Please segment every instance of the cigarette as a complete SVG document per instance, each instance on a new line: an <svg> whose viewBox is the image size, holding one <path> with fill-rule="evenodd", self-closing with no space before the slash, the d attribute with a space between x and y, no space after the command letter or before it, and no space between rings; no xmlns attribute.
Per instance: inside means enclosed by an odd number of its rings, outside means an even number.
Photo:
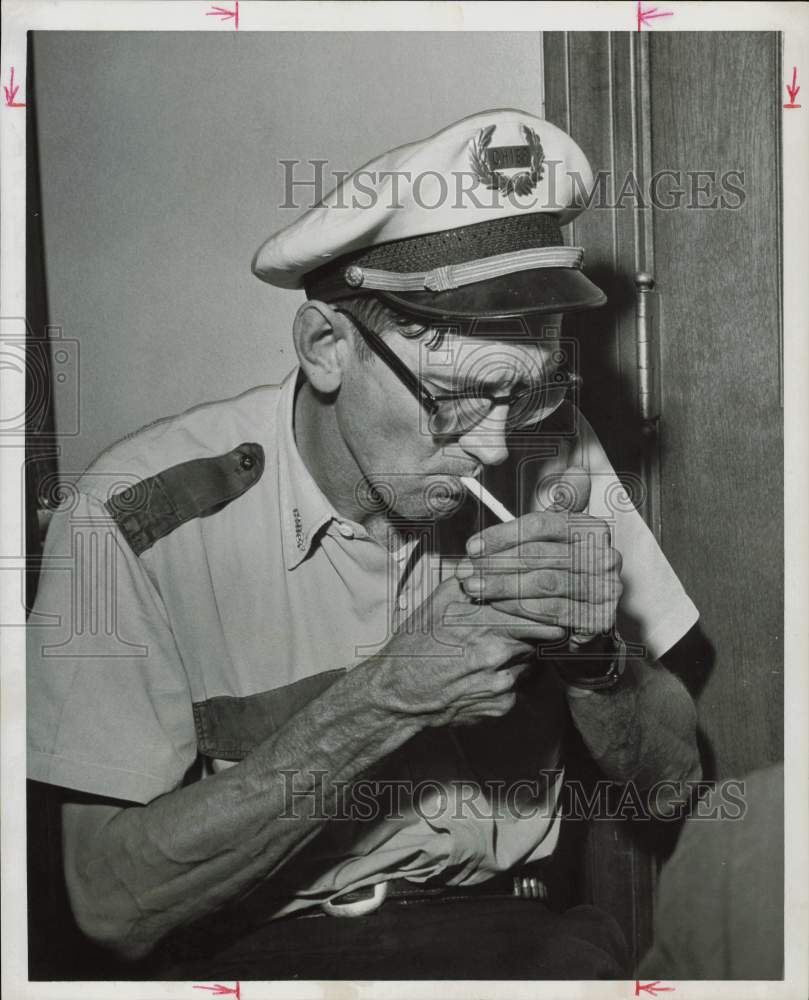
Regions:
<svg viewBox="0 0 809 1000"><path fill-rule="evenodd" d="M485 506L502 522L509 522L515 520L514 515L495 497L476 479L468 476L460 476L460 480L464 487L477 498L479 502Z"/></svg>

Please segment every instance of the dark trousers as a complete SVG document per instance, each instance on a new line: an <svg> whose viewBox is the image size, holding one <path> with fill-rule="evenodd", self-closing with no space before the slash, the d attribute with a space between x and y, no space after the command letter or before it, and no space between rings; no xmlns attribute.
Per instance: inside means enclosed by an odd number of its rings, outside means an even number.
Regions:
<svg viewBox="0 0 809 1000"><path fill-rule="evenodd" d="M626 942L615 920L594 906L582 905L557 914L537 900L472 898L459 901L421 901L389 900L377 911L364 917L338 918L322 914L271 921L223 945L214 938L200 943L198 955L172 959L154 974L154 978L207 981L324 979L361 980L498 979L629 979L631 968Z"/></svg>

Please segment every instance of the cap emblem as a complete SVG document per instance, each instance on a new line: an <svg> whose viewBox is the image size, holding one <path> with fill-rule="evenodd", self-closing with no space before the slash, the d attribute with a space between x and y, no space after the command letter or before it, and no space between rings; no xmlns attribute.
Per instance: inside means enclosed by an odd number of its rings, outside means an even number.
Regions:
<svg viewBox="0 0 809 1000"><path fill-rule="evenodd" d="M473 171L479 180L489 189L496 189L506 195L513 193L522 196L532 193L543 175L544 153L539 136L532 128L522 124L520 130L527 144L523 146L512 146L492 147L491 143L496 126L491 125L482 129L470 142L469 160ZM503 169L527 167L528 169L509 175L502 173Z"/></svg>

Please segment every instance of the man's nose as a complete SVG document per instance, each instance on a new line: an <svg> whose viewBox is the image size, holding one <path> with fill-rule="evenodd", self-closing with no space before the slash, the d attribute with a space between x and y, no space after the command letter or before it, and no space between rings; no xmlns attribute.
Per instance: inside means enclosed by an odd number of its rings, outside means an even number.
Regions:
<svg viewBox="0 0 809 1000"><path fill-rule="evenodd" d="M473 428L465 433L458 439L458 443L463 450L476 458L484 465L498 465L505 461L508 456L508 449L506 445L506 423L508 412L508 406L497 406L484 419Z"/></svg>

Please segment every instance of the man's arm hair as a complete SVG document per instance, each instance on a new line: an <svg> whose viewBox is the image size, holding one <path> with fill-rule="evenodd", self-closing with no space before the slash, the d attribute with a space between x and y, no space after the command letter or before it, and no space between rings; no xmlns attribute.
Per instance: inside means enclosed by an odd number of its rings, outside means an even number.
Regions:
<svg viewBox="0 0 809 1000"><path fill-rule="evenodd" d="M635 783L639 789L647 789L662 781L681 783L687 796L687 782L701 779L701 767L696 737L697 715L693 700L682 682L659 663L651 663L638 659L630 659L619 684L614 688L601 691L587 691L568 686L568 702L573 720L595 761L607 777L615 781Z"/></svg>
<svg viewBox="0 0 809 1000"><path fill-rule="evenodd" d="M145 805L118 806L104 802L72 801L63 805L63 840L65 873L71 905L80 928L93 940L129 960L143 958L168 933L235 899L278 870L320 830L330 809L313 816L311 807L291 808L287 772L293 774L296 799L329 803L333 782L349 781L410 738L421 726L417 719L386 712L374 661L365 661L304 708L239 764L194 784L174 790ZM316 773L324 771L323 786L315 789Z"/></svg>
<svg viewBox="0 0 809 1000"><path fill-rule="evenodd" d="M79 926L94 940L132 959L146 955L162 937L251 890L283 865L322 828L336 809L323 808L318 815L289 816L289 774L301 776L294 789L299 799L309 791L320 803L333 795L424 728L473 723L482 718L501 717L514 707L516 682L537 642L560 641L564 630L539 622L525 622L485 605L478 609L465 600L457 578L445 579L411 617L418 628L406 628L393 635L379 655L358 664L234 767L158 798L146 805L121 808L104 803L67 805L63 808L67 886ZM474 613L477 627L469 628L469 614Z"/></svg>

